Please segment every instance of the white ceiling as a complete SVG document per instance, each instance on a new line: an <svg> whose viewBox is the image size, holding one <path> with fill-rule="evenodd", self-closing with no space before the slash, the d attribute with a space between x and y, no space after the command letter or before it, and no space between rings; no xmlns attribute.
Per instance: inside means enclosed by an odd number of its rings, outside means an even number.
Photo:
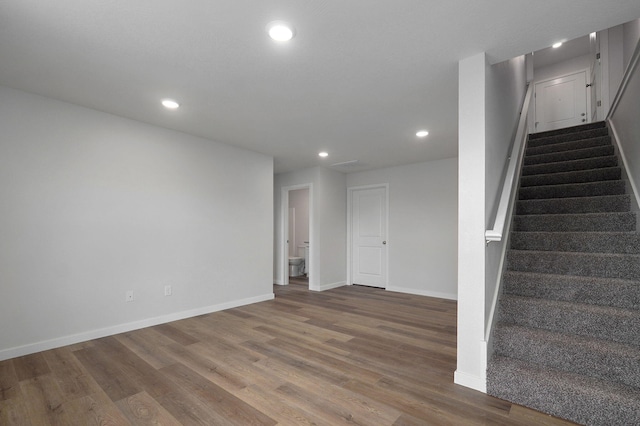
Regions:
<svg viewBox="0 0 640 426"><path fill-rule="evenodd" d="M586 35L575 39L563 42L562 46L558 48L547 47L547 48L534 52L533 60L534 62L534 68L541 68L573 58L590 54L590 40L588 35Z"/></svg>
<svg viewBox="0 0 640 426"><path fill-rule="evenodd" d="M640 17L640 0L536 0L272 0L3 0L0 4L0 84L275 156L276 173L358 159L357 165L348 170L363 170L457 156L457 65L459 60L486 51L492 63L543 48L560 39L571 39ZM265 27L272 20L285 20L295 24L297 36L287 45L278 44L267 37ZM163 97L172 97L183 105L177 112L166 111L158 104ZM431 134L419 141L414 133L425 127ZM321 149L330 152L326 160L316 156Z"/></svg>

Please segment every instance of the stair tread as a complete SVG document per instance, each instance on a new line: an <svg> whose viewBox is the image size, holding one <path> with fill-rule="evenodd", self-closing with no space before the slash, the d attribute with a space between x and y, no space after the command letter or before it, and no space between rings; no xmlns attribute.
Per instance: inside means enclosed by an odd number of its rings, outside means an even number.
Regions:
<svg viewBox="0 0 640 426"><path fill-rule="evenodd" d="M640 286L640 280L629 279L621 278L614 278L594 277L565 275L561 274L544 273L540 273L524 271L505 271L505 274L510 275L535 276L542 276L551 278L556 277L562 277L573 280L597 280L603 283L624 283L635 284Z"/></svg>
<svg viewBox="0 0 640 426"><path fill-rule="evenodd" d="M508 249L512 253L522 253L537 254L547 256L551 254L562 255L566 256L595 257L625 258L626 257L633 258L637 258L640 262L640 254L616 253L611 253L607 252L603 253L581 252L562 251L546 250L537 250L515 249Z"/></svg>
<svg viewBox="0 0 640 426"><path fill-rule="evenodd" d="M513 270L584 276L597 276L607 278L620 278L636 280L640 278L640 254L614 253L597 253L562 251L518 250L510 249L507 255L506 270Z"/></svg>
<svg viewBox="0 0 640 426"><path fill-rule="evenodd" d="M549 341L556 345L565 346L569 346L581 350L588 350L597 353L607 353L625 356L632 356L637 359L640 359L640 346L610 341L606 339L576 335L568 333L555 331L512 324L497 324L495 328L510 335L516 333L527 336L526 343L532 343L535 341Z"/></svg>
<svg viewBox="0 0 640 426"><path fill-rule="evenodd" d="M616 307L625 309L640 310L640 280L620 278L608 278L588 276L567 275L522 271L505 271L503 278L504 288L504 294L516 296L587 304L591 305Z"/></svg>
<svg viewBox="0 0 640 426"><path fill-rule="evenodd" d="M618 195L604 195L585 197L567 197L557 198L516 200L516 215L564 214L606 213L607 212L630 212L631 201L630 194L620 194Z"/></svg>
<svg viewBox="0 0 640 426"><path fill-rule="evenodd" d="M518 196L519 200L526 199L568 198L585 197L608 195L623 195L625 192L625 182L620 179L614 180L607 180L591 182L567 183L529 186L521 186L518 192Z"/></svg>
<svg viewBox="0 0 640 426"><path fill-rule="evenodd" d="M506 357L495 356L489 363L487 378L487 394L536 409L550 414L584 424L605 426L640 424L640 411L637 404L640 399L640 389L633 387L614 383L573 373L564 372Z"/></svg>
<svg viewBox="0 0 640 426"><path fill-rule="evenodd" d="M635 231L637 226L636 213L628 211L614 212L553 213L523 214L517 214L513 216L513 226L512 230L516 232L529 231L564 232L603 231L624 232Z"/></svg>
<svg viewBox="0 0 640 426"><path fill-rule="evenodd" d="M567 151L611 144L611 138L607 135L600 136L595 136L578 139L564 140L560 140L556 142L540 144L529 144L524 152L526 156L544 153L561 152ZM552 140L555 138L548 138ZM538 139L539 142L542 139Z"/></svg>
<svg viewBox="0 0 640 426"><path fill-rule="evenodd" d="M521 186L527 186L548 185L572 183L579 183L594 182L614 180L621 180L621 167L615 166L592 169L559 172L539 174L535 175L523 176L520 182ZM552 183L536 183L536 182L550 181Z"/></svg>
<svg viewBox="0 0 640 426"><path fill-rule="evenodd" d="M574 171L604 167L612 167L618 165L618 160L616 156L612 154L608 155L598 156L555 162L524 165L522 169L522 176L529 176L549 173L555 171Z"/></svg>
<svg viewBox="0 0 640 426"><path fill-rule="evenodd" d="M530 139L540 139L553 136L570 134L575 133L579 133L593 129L599 129L606 128L606 122L601 121L589 123L558 129L546 131L531 133L529 136Z"/></svg>
<svg viewBox="0 0 640 426"><path fill-rule="evenodd" d="M600 157L614 154L614 149L612 145L602 145L604 146L599 146L556 153L557 152L526 156L524 159L524 165L543 164L556 163L571 160L585 159L594 157Z"/></svg>
<svg viewBox="0 0 640 426"><path fill-rule="evenodd" d="M605 235L626 236L632 236L640 238L640 236L637 232L631 231L624 231L620 232L612 231L594 231L574 232L563 232L560 234L582 235L587 234L595 236L601 235ZM527 234L545 234L556 235L560 232L540 231L514 231L514 233ZM534 215L528 215L533 217ZM540 215L535 215L536 217Z"/></svg>
<svg viewBox="0 0 640 426"><path fill-rule="evenodd" d="M595 337L620 343L636 345L640 345L640 317L638 310L565 301L504 294L501 298L498 323L519 325L590 337Z"/></svg>
<svg viewBox="0 0 640 426"><path fill-rule="evenodd" d="M544 216L553 217L551 216L568 217L572 216L581 217L595 217L618 216L635 216L635 212L629 211L623 212L597 212L575 213L556 213L536 214L514 215L520 217L537 217ZM536 199L536 201L551 200L549 199ZM634 232L632 231L624 231L627 232Z"/></svg>
<svg viewBox="0 0 640 426"><path fill-rule="evenodd" d="M585 231L581 232L569 231L542 231L513 231L511 237L511 248L518 250L536 250L547 251L552 250L565 252L614 253L640 254L640 234L628 231L624 232Z"/></svg>
<svg viewBox="0 0 640 426"><path fill-rule="evenodd" d="M545 365L558 370L582 374L632 386L640 387L640 366L637 361L640 357L640 347L593 337L578 336L566 333L510 324L497 324L496 329L496 337L500 337L496 342L494 346L496 354Z"/></svg>

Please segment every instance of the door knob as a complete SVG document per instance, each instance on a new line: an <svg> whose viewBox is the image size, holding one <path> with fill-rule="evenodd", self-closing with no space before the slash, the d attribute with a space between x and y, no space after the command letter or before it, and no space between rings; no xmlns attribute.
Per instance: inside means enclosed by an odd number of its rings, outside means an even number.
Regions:
<svg viewBox="0 0 640 426"><path fill-rule="evenodd" d="M388 243L385 241L383 241L382 244L385 245Z"/></svg>
<svg viewBox="0 0 640 426"><path fill-rule="evenodd" d="M587 113L582 113L581 116L585 116L586 114Z"/></svg>

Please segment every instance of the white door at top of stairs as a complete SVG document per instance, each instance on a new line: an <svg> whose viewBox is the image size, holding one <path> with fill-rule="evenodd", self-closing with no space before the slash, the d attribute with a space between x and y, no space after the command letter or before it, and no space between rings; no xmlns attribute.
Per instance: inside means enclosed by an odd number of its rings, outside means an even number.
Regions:
<svg viewBox="0 0 640 426"><path fill-rule="evenodd" d="M590 117L589 110L589 94L587 88L587 69L578 72L535 83L535 131L539 132L558 129L577 125L589 122Z"/></svg>

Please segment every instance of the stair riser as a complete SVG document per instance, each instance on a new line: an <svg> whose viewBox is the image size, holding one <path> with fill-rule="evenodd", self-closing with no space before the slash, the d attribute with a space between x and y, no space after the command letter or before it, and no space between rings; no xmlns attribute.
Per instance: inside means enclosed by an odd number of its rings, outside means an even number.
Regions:
<svg viewBox="0 0 640 426"><path fill-rule="evenodd" d="M610 386L599 385L593 380L583 380L579 378L567 377L571 374L555 374L547 372L543 368L507 362L502 358L496 356L496 360L491 362L487 374L487 393L493 396L583 424L593 426L634 425L640 424L640 413L637 402L640 398L637 391L630 389L623 393Z"/></svg>
<svg viewBox="0 0 640 426"><path fill-rule="evenodd" d="M630 199L629 195L619 195L617 196L587 197L553 199L529 200L521 200L516 203L516 215L547 214L589 213L620 212L628 212L630 209Z"/></svg>
<svg viewBox="0 0 640 426"><path fill-rule="evenodd" d="M524 165L529 165L567 161L597 157L608 156L614 154L614 149L612 145L604 146L558 153L544 154L533 156L524 157Z"/></svg>
<svg viewBox="0 0 640 426"><path fill-rule="evenodd" d="M522 232L514 232L511 236L511 248L517 250L558 251L600 253L640 254L640 235L636 233L606 233L602 232L586 233Z"/></svg>
<svg viewBox="0 0 640 426"><path fill-rule="evenodd" d="M581 159L571 161L551 163L534 164L532 165L524 166L522 170L522 176L527 176L541 174L560 173L565 172L585 170L590 170L600 168L614 167L618 165L618 161L617 157L609 155L611 156L605 156Z"/></svg>
<svg viewBox="0 0 640 426"><path fill-rule="evenodd" d="M582 183L562 185L535 186L533 187L521 187L519 191L519 200L534 199L563 198L578 197L606 196L607 195L621 195L625 193L625 185L624 181L619 180L617 181L611 181Z"/></svg>
<svg viewBox="0 0 640 426"><path fill-rule="evenodd" d="M555 369L584 375L630 386L640 387L640 371L637 366L640 358L640 348L623 345L611 345L607 348L603 341L579 338L565 335L518 327L497 327L495 331L494 355L507 356L523 361L535 363L544 362L545 366Z"/></svg>
<svg viewBox="0 0 640 426"><path fill-rule="evenodd" d="M640 316L637 311L617 310L612 308L563 303L544 303L528 298L517 298L503 297L499 312L499 323L509 324L583 336L612 341L625 344L638 346L640 339Z"/></svg>
<svg viewBox="0 0 640 426"><path fill-rule="evenodd" d="M553 215L555 214L515 216L513 224L513 231L518 232L633 232L636 228L636 217L634 213L628 212L623 212L619 213L600 213L583 215L575 214L565 214Z"/></svg>
<svg viewBox="0 0 640 426"><path fill-rule="evenodd" d="M611 138L608 136L603 136L601 137L596 137L589 139L574 140L558 143L545 144L537 146L531 146L530 143L525 152L525 156L537 155L558 152L562 152L600 146L609 145L611 144Z"/></svg>
<svg viewBox="0 0 640 426"><path fill-rule="evenodd" d="M554 252L542 252L510 250L507 259L507 269L513 271L574 275L579 276L586 276L640 280L640 255L616 255L588 253Z"/></svg>
<svg viewBox="0 0 640 426"><path fill-rule="evenodd" d="M600 169L549 174L529 176L523 176L520 181L521 187L527 187L543 185L552 185L565 184L582 183L604 181L620 180L622 175L620 167L613 167L611 168L604 168Z"/></svg>
<svg viewBox="0 0 640 426"><path fill-rule="evenodd" d="M565 276L561 275L526 273L507 271L503 278L504 294L518 296L603 306L640 310L640 281L616 280L594 277Z"/></svg>
<svg viewBox="0 0 640 426"><path fill-rule="evenodd" d="M558 136L579 137L575 135L578 135L593 130L604 131L606 135L608 133L608 129L605 122L597 122L573 127L560 129L549 131L534 133L529 135L529 140L536 140L552 138ZM585 138L580 136L579 138Z"/></svg>

